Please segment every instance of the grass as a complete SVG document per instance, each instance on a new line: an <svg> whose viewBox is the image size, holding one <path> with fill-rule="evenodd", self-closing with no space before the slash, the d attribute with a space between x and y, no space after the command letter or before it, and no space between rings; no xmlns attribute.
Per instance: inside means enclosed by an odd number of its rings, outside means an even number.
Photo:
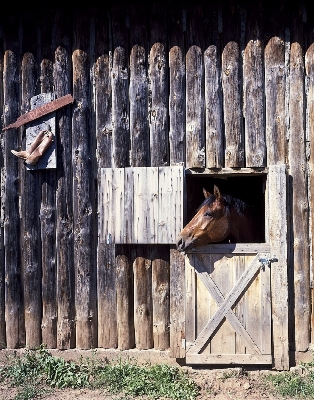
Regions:
<svg viewBox="0 0 314 400"><path fill-rule="evenodd" d="M289 371L283 372L276 374L270 374L265 377L267 381L271 383L275 392L281 396L296 399L314 399L314 361L307 363L301 363L295 371Z"/></svg>
<svg viewBox="0 0 314 400"><path fill-rule="evenodd" d="M76 363L62 359L64 358L52 356L44 345L37 349L27 349L22 356L8 356L6 364L0 368L0 380L6 384L17 388L17 394L14 400L27 400L42 397L56 388L63 389L69 388L76 389L82 388L99 389L115 394L121 393L127 396L147 396L153 399L163 398L167 399L194 400L198 394L198 388L195 382L191 379L177 367L162 364L141 366L127 361L122 361L114 363L94 358L82 358Z"/></svg>

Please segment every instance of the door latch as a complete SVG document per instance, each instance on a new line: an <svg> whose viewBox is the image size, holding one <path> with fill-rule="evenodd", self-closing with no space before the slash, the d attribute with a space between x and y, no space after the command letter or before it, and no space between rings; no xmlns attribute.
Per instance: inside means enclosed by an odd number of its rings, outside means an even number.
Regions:
<svg viewBox="0 0 314 400"><path fill-rule="evenodd" d="M270 257L259 258L259 262L263 265L261 265L261 269L263 269L264 270L266 266L269 267L272 262L278 262L278 258L275 257L277 256L273 256L273 257L270 258Z"/></svg>

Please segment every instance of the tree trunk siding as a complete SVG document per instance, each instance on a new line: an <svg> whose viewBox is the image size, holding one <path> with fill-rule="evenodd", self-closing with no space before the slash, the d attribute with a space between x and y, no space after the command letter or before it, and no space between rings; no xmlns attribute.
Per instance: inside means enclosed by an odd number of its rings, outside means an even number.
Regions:
<svg viewBox="0 0 314 400"><path fill-rule="evenodd" d="M266 119L266 134L267 156L267 165L283 163L287 163L286 123L285 125L285 101L286 81L285 58L285 45L282 39L278 37L272 37L269 41L265 48L265 91L266 101L265 105Z"/></svg>
<svg viewBox="0 0 314 400"><path fill-rule="evenodd" d="M98 279L97 283L98 297L98 307L99 311L98 318L98 346L106 348L116 348L118 345L117 322L117 307L116 276L115 253L115 244L107 244L102 241L107 239L105 238L99 242L98 257Z"/></svg>
<svg viewBox="0 0 314 400"><path fill-rule="evenodd" d="M206 168L219 168L223 167L223 144L222 115L222 91L220 78L221 74L221 67L218 60L218 50L216 45L211 45L206 50L204 54L205 76L205 98L206 120Z"/></svg>
<svg viewBox="0 0 314 400"><path fill-rule="evenodd" d="M26 345L29 347L37 347L42 343L41 326L42 316L41 277L41 257L40 234L40 223L39 219L40 211L41 185L41 177L38 171L33 171L27 170L22 164L22 202L23 222L22 251L22 262L24 273L25 320L26 336ZM25 53L22 62L22 106L21 113L23 114L29 110L30 99L34 96L36 85L36 76L34 56L30 53Z"/></svg>
<svg viewBox="0 0 314 400"><path fill-rule="evenodd" d="M133 287L133 270L129 248L126 246L117 246L116 254L116 269L117 313L118 348L121 350L127 350L135 347L134 328L134 310Z"/></svg>
<svg viewBox="0 0 314 400"><path fill-rule="evenodd" d="M150 254L151 246L145 246L138 245L133 251L134 255L133 256L134 261L133 265L134 275L134 316L135 338L135 344L137 349L142 350L153 348L153 310L152 287L152 261L150 258Z"/></svg>
<svg viewBox="0 0 314 400"><path fill-rule="evenodd" d="M314 150L314 134L313 136L314 128L314 43L308 49L305 56L306 81L307 83L307 96L306 125L307 135L309 139L310 148ZM311 248L311 254L314 254L314 212L313 214L314 206L314 154L311 150L309 161L309 206L311 211L310 216L310 226ZM314 314L312 311L311 319L311 328L312 337L311 342L314 343ZM312 294L312 310L314 309L314 298ZM312 291L313 294L313 288Z"/></svg>
<svg viewBox="0 0 314 400"><path fill-rule="evenodd" d="M1 187L1 218L4 228L5 278L5 308L6 348L17 348L25 345L24 308L21 259L20 236L20 229L19 196L20 191L19 184L19 160L11 154L11 149L18 149L18 133L16 129L11 129L2 134L4 141L1 141L4 158L4 164L1 173L2 184ZM3 77L4 97L4 103L3 124L6 126L14 122L19 115L19 81L18 68L16 54L9 50L4 53L4 73Z"/></svg>
<svg viewBox="0 0 314 400"><path fill-rule="evenodd" d="M169 97L169 124L170 165L181 165L185 163L185 124L186 120L185 113L185 67L181 48L177 46L173 46L170 50L169 55L170 90Z"/></svg>
<svg viewBox="0 0 314 400"><path fill-rule="evenodd" d="M114 167L125 167L129 166L129 160L130 124L128 91L129 89L128 79L129 75L128 73L127 56L124 48L118 47L114 50L113 61L113 65L111 73L112 97L112 125L113 147L112 157Z"/></svg>
<svg viewBox="0 0 314 400"><path fill-rule="evenodd" d="M151 160L150 165L153 166L169 165L168 148L168 81L167 76L168 68L164 44L156 43L152 47L150 52L148 77L149 81L149 110L150 132L150 146Z"/></svg>
<svg viewBox="0 0 314 400"><path fill-rule="evenodd" d="M222 53L222 76L223 98L224 119L225 135L225 167L244 167L244 149L242 121L241 99L240 80L240 55L239 46L236 42L232 42L227 43Z"/></svg>
<svg viewBox="0 0 314 400"><path fill-rule="evenodd" d="M95 337L97 330L96 307L96 303L94 239L94 187L92 158L92 141L90 127L90 121L89 66L88 57L86 53L80 50L75 50L72 56L73 66L73 94L76 102L73 114L72 126L73 180L74 238L74 263L76 271L76 295L75 299L76 307L76 347L81 348L88 348L96 346Z"/></svg>
<svg viewBox="0 0 314 400"><path fill-rule="evenodd" d="M110 60L107 54L98 58L94 68L95 90L95 111L96 123L97 161L98 169L100 168L111 167L112 163L112 97L110 73Z"/></svg>
<svg viewBox="0 0 314 400"><path fill-rule="evenodd" d="M201 48L195 46L191 46L186 55L186 164L187 168L205 168L205 143L204 120L204 73L203 56Z"/></svg>
<svg viewBox="0 0 314 400"><path fill-rule="evenodd" d="M153 309L153 327L154 349L157 350L164 350L170 348L170 302L170 269L169 250L169 246L159 246L158 249L154 249L152 255L152 287Z"/></svg>
<svg viewBox="0 0 314 400"><path fill-rule="evenodd" d="M57 162L57 175L58 187L56 194L57 230L56 234L57 252L57 298L58 306L57 347L60 349L68 349L75 346L75 287L73 283L75 279L74 266L73 205L72 172L72 149L71 126L71 106L67 106L57 111L56 116L56 136L58 153ZM59 46L55 52L54 75L54 81L55 91L58 98L70 93L71 79L71 71L69 51Z"/></svg>
<svg viewBox="0 0 314 400"><path fill-rule="evenodd" d="M135 45L131 50L130 63L130 88L129 92L130 106L130 124L131 144L130 161L132 167L139 167L148 166L150 158L149 153L149 145L148 134L149 130L148 123L148 86L146 72L146 60L145 49L139 45Z"/></svg>
<svg viewBox="0 0 314 400"><path fill-rule="evenodd" d="M243 69L244 81L244 104L243 109L245 125L245 143L246 167L262 167L266 166L266 154L265 131L264 120L265 122L264 107L264 85L263 62L263 50L261 41L257 39L248 42L244 51L244 65Z"/></svg>
<svg viewBox="0 0 314 400"><path fill-rule="evenodd" d="M310 310L311 306L310 301L310 288L309 239L308 233L309 227L309 216L307 190L307 167L305 143L305 132L304 109L305 105L304 92L304 68L302 47L299 43L295 42L291 44L290 63L290 76L289 111L290 127L289 150L289 164L290 168L289 173L292 177L292 181L290 185L293 217L292 222L292 235L290 243L293 244L292 253L292 257L294 268L295 329L295 346L296 351L306 351L310 343Z"/></svg>
<svg viewBox="0 0 314 400"><path fill-rule="evenodd" d="M174 248L170 248L170 253L170 355L174 358L185 358L185 311L184 307L185 297L185 256Z"/></svg>

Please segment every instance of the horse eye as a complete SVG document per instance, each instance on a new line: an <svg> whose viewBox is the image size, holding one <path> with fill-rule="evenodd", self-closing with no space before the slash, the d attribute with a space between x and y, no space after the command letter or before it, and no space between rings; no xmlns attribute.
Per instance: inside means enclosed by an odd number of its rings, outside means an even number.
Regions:
<svg viewBox="0 0 314 400"><path fill-rule="evenodd" d="M207 217L213 216L212 215L212 213L210 212L205 212L204 216Z"/></svg>

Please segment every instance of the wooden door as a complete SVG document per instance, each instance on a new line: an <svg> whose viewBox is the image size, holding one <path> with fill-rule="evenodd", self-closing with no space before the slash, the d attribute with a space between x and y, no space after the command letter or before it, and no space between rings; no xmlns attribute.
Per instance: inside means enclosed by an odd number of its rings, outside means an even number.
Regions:
<svg viewBox="0 0 314 400"><path fill-rule="evenodd" d="M271 263L260 262L270 258L269 245L265 244L251 245L215 245L207 246L203 253L187 254L186 262L186 363L194 364L272 364L271 345L271 288L270 273Z"/></svg>
<svg viewBox="0 0 314 400"><path fill-rule="evenodd" d="M265 196L266 221L265 226L267 243L227 245L220 244L204 246L185 256L185 328L186 364L272 364L275 369L289 369L288 322L287 240L286 165L269 166Z"/></svg>

